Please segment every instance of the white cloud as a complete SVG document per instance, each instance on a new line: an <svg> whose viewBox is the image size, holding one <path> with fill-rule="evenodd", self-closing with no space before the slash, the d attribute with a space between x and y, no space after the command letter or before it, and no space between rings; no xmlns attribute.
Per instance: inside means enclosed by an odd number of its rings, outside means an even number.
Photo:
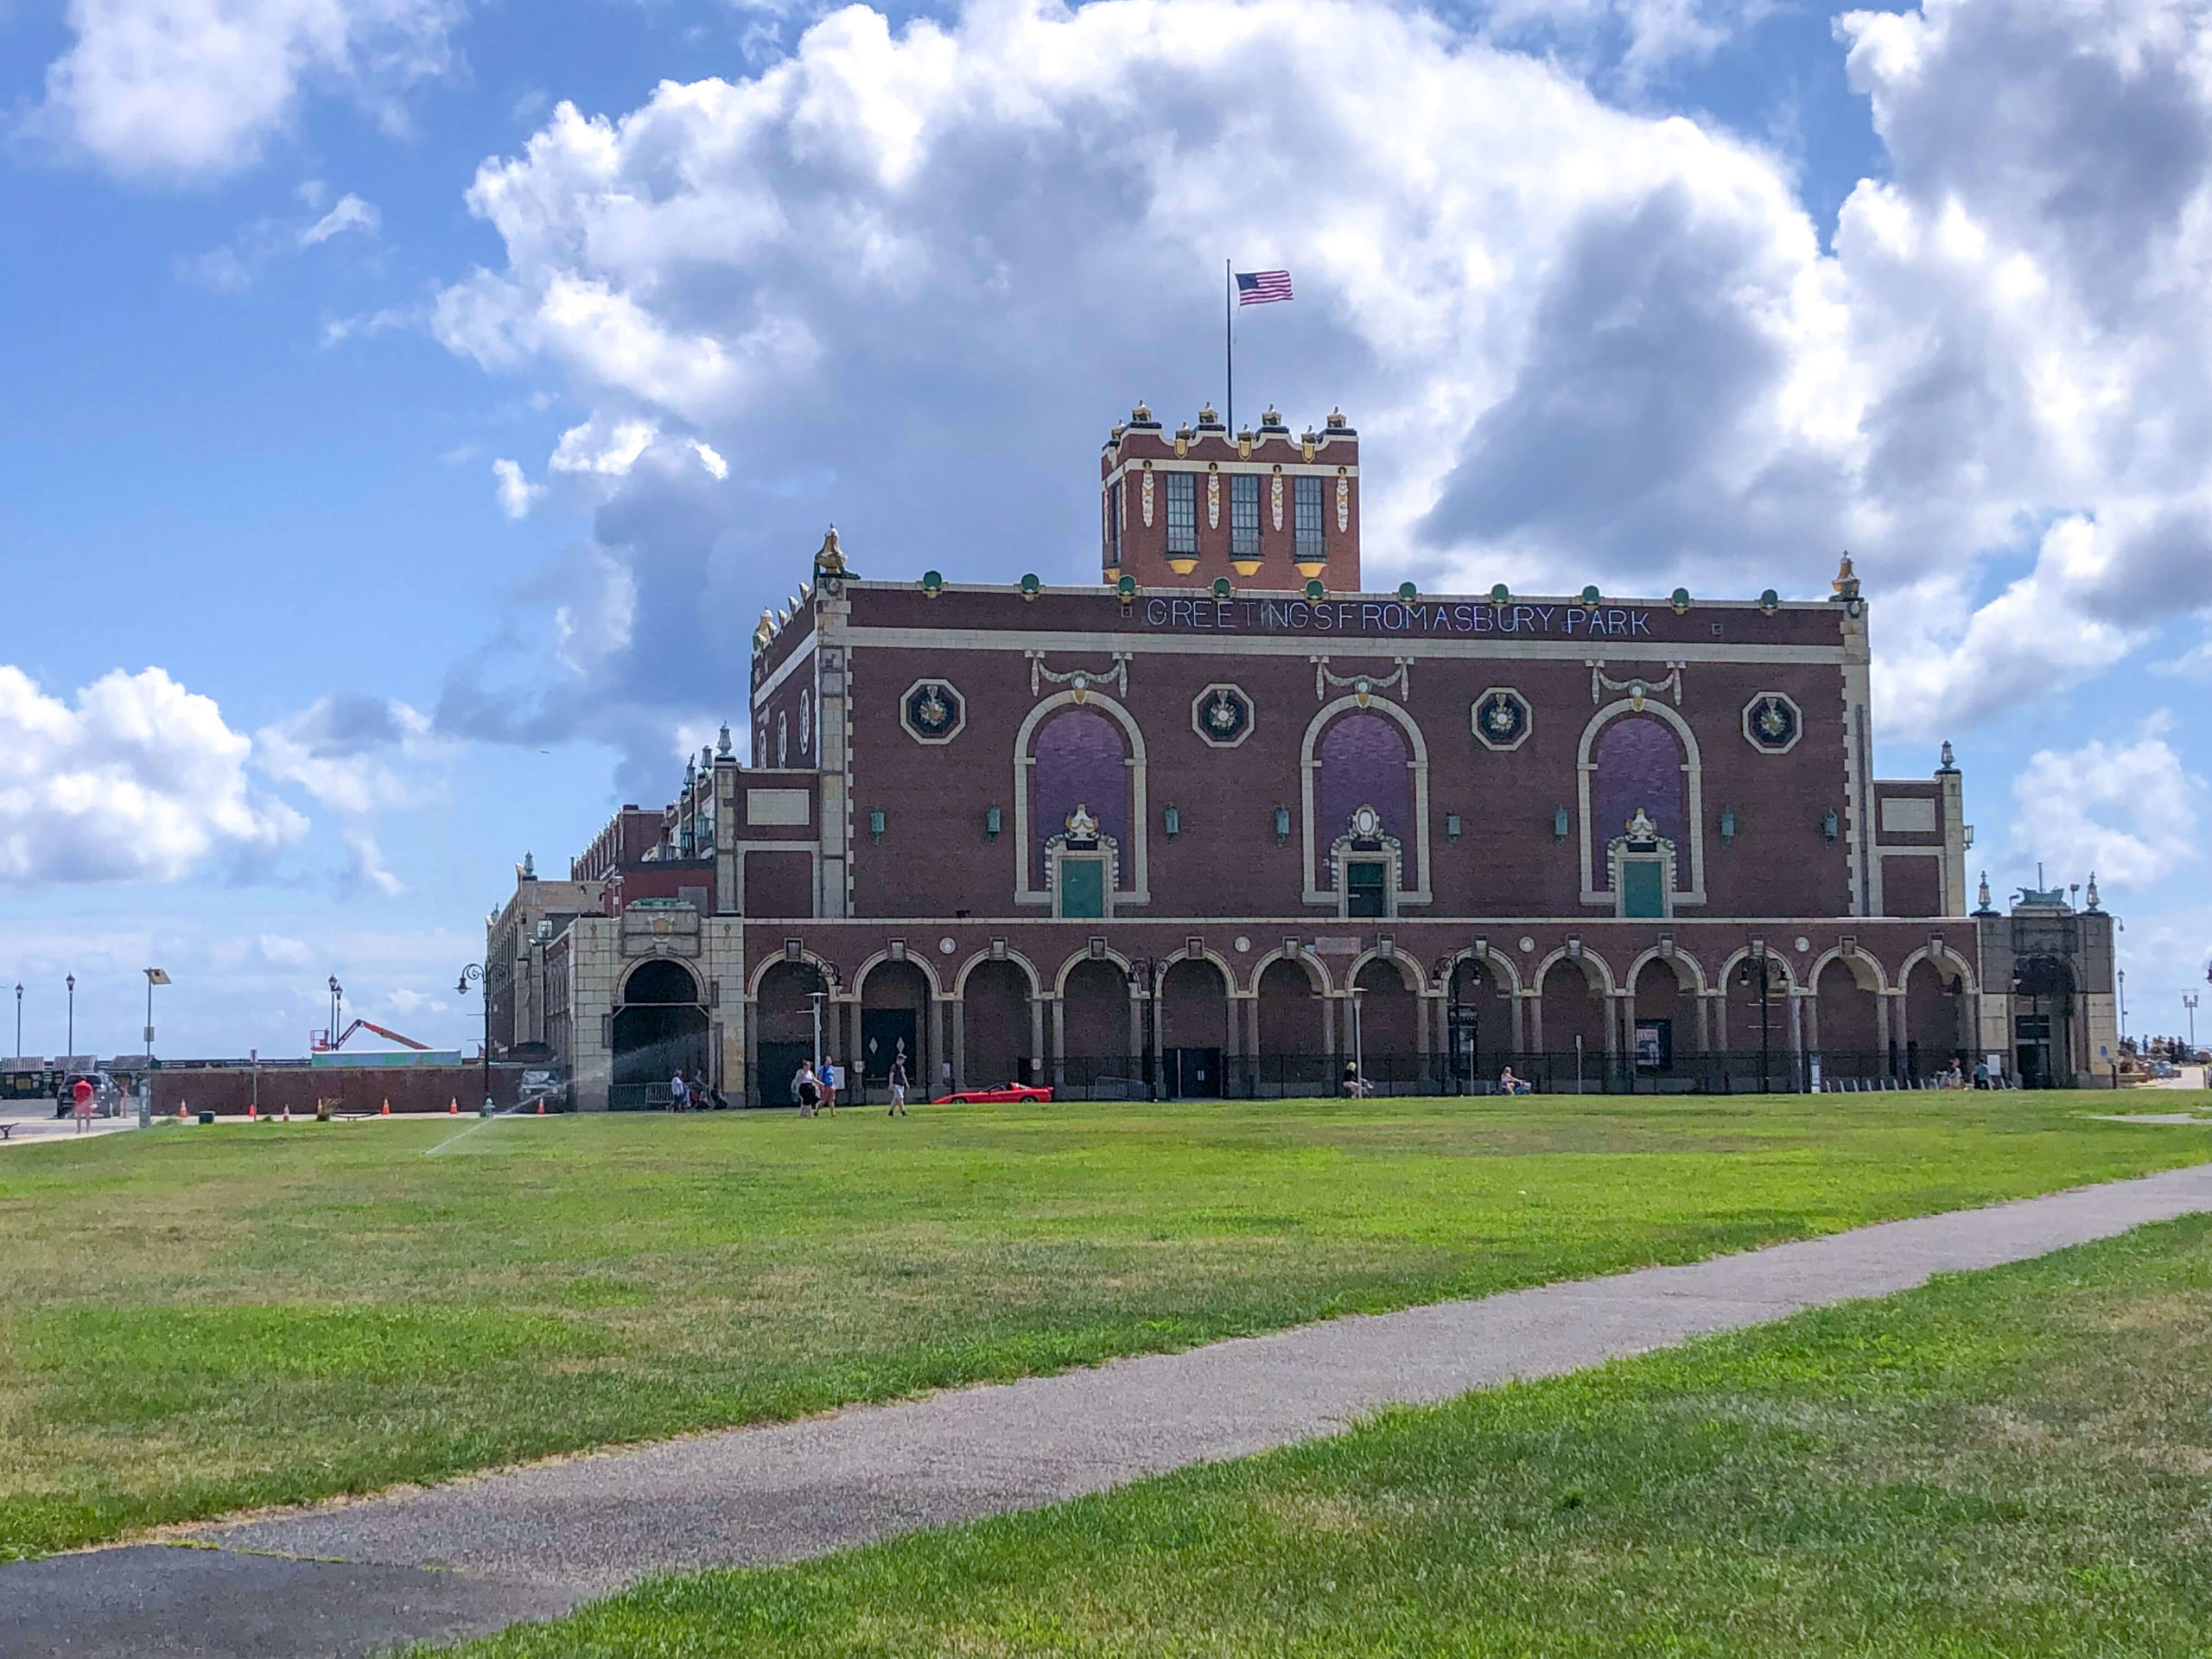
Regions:
<svg viewBox="0 0 2212 1659"><path fill-rule="evenodd" d="M2163 880L2205 858L2196 837L2205 781L2190 772L2164 736L2167 721L2155 717L2135 741L2118 745L2094 740L2072 751L2038 750L2012 783L2018 813L2010 833L2015 848L2078 880L2089 872L2109 887L2141 888Z"/></svg>
<svg viewBox="0 0 2212 1659"><path fill-rule="evenodd" d="M271 779L297 785L320 804L354 817L420 803L429 791L424 772L446 756L449 747L433 734L429 717L403 702L352 693L325 694L300 712L261 728L252 740L254 766Z"/></svg>
<svg viewBox="0 0 2212 1659"><path fill-rule="evenodd" d="M17 668L0 665L0 880L22 884L116 880L179 880L218 855L263 859L305 832L306 822L298 812L252 788L245 769L252 742L226 725L214 701L188 691L159 669L110 673L78 693L74 707L43 692Z"/></svg>
<svg viewBox="0 0 2212 1659"><path fill-rule="evenodd" d="M491 369L561 375L595 413L563 438L553 469L609 481L594 539L629 578L626 644L601 652L570 719L667 728L722 693L681 668L727 649L834 517L858 566L1006 578L1009 547L1072 578L1095 569L1087 453L1139 392L1173 421L1221 394L1217 251L1294 271L1299 301L1240 321L1240 416L1271 397L1298 423L1340 402L1361 427L1370 585L1580 587L1819 594L1847 546L1868 585L1888 728L1932 734L2093 677L2145 642L2144 594L2169 619L2212 603L2212 9L2133 0L1932 0L1918 12L1847 17L1843 50L1889 150L1883 179L1857 188L1825 246L1784 161L1707 123L1609 108L1562 63L1494 43L1587 22L1661 55L1698 52L1763 14L1755 1L1598 0L1476 9L1484 39L1381 3L1306 0L978 0L943 22L836 10L758 74L661 85L635 110L606 118L558 105L518 155L482 166L468 200L504 239L505 263L452 282L434 306L437 336ZM664 443L699 442L734 458L742 510L648 462Z"/></svg>
<svg viewBox="0 0 2212 1659"><path fill-rule="evenodd" d="M341 197L327 213L300 234L302 246L315 246L347 231L359 231L373 235L380 225L380 215L373 205L350 193Z"/></svg>
<svg viewBox="0 0 2212 1659"><path fill-rule="evenodd" d="M71 0L67 16L75 43L47 71L45 103L32 120L36 130L66 139L118 174L192 178L226 175L257 160L263 143L289 120L305 88L321 84L349 89L391 122L398 119L391 92L446 67L448 34L461 13L454 0Z"/></svg>
<svg viewBox="0 0 2212 1659"><path fill-rule="evenodd" d="M626 475L640 456L658 435L658 427L652 421L594 416L592 420L563 432L548 463L553 471L569 474L588 474L612 479Z"/></svg>
<svg viewBox="0 0 2212 1659"><path fill-rule="evenodd" d="M389 868L373 836L365 829L356 828L346 831L345 839L350 859L348 878L354 883L370 887L385 897L396 896L404 891L403 886Z"/></svg>
<svg viewBox="0 0 2212 1659"><path fill-rule="evenodd" d="M501 458L492 461L492 469L495 476L497 496L501 511L508 518L518 520L525 517L544 493L544 486L530 482L518 463L510 459Z"/></svg>

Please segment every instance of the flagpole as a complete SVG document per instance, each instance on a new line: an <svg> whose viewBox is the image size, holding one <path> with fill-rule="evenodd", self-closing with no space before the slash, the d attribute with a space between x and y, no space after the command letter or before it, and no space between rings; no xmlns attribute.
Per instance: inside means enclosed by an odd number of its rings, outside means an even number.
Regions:
<svg viewBox="0 0 2212 1659"><path fill-rule="evenodd" d="M1234 402L1234 350L1233 344L1234 285L1233 258L1224 260L1224 309L1225 358L1227 390L1224 417L1227 429L1233 436L1236 429L1233 417Z"/></svg>

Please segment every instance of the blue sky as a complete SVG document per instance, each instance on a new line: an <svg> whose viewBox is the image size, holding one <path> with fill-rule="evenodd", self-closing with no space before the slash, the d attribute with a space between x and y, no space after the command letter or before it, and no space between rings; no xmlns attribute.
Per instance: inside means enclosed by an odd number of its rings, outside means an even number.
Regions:
<svg viewBox="0 0 2212 1659"><path fill-rule="evenodd" d="M1217 397L1219 261L1291 267L1300 299L1249 318L1239 387L1305 423L1342 403L1367 440L1370 574L1450 586L1819 594L1848 545L1874 598L1885 773L1923 774L1951 738L1993 887L2088 877L2125 918L2132 1028L2173 1030L2211 952L2212 680L2212 98L2209 7L2144 0L1952 0L1863 12L1764 0L1504 0L1427 10L1357 0L1131 0L851 10L606 0L559 15L447 0L17 0L0 8L1 527L10 628L0 665L0 985L24 982L24 1047L61 1051L65 973L76 973L79 1049L135 1046L149 961L176 976L156 1016L171 1052L300 1052L336 973L354 1010L442 1044L475 1027L453 983L525 849L556 871L620 801L664 799L684 753L741 714L747 636L834 518L864 573L1088 576L1094 444L1138 396L1170 415Z"/></svg>

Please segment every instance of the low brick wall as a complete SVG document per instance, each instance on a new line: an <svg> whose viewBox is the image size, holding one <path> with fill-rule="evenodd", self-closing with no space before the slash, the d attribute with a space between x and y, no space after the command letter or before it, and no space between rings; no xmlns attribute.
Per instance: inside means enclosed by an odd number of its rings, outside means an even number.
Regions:
<svg viewBox="0 0 2212 1659"><path fill-rule="evenodd" d="M313 1115L319 1101L333 1102L333 1110L377 1112L388 1101L392 1114L445 1114L453 1102L466 1114L476 1110L484 1098L483 1074L480 1065L467 1066L264 1068L258 1071L258 1110L266 1116L289 1108L295 1116ZM181 1106L193 1114L210 1110L220 1116L243 1116L256 1097L256 1071L251 1067L162 1071L155 1073L154 1111L173 1116ZM491 1072L492 1097L498 1107L512 1107L518 1097L521 1068L494 1065Z"/></svg>

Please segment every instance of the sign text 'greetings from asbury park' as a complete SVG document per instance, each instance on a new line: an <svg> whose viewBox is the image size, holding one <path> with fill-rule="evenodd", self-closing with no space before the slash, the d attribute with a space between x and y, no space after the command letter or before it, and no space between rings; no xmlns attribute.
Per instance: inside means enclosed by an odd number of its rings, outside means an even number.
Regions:
<svg viewBox="0 0 2212 1659"><path fill-rule="evenodd" d="M1144 601L1145 623L1153 627L1220 632L1406 635L1534 635L1562 638L1650 638L1652 612L1648 609L1584 605L1352 599L1313 601L1260 598L1228 599L1152 596Z"/></svg>

